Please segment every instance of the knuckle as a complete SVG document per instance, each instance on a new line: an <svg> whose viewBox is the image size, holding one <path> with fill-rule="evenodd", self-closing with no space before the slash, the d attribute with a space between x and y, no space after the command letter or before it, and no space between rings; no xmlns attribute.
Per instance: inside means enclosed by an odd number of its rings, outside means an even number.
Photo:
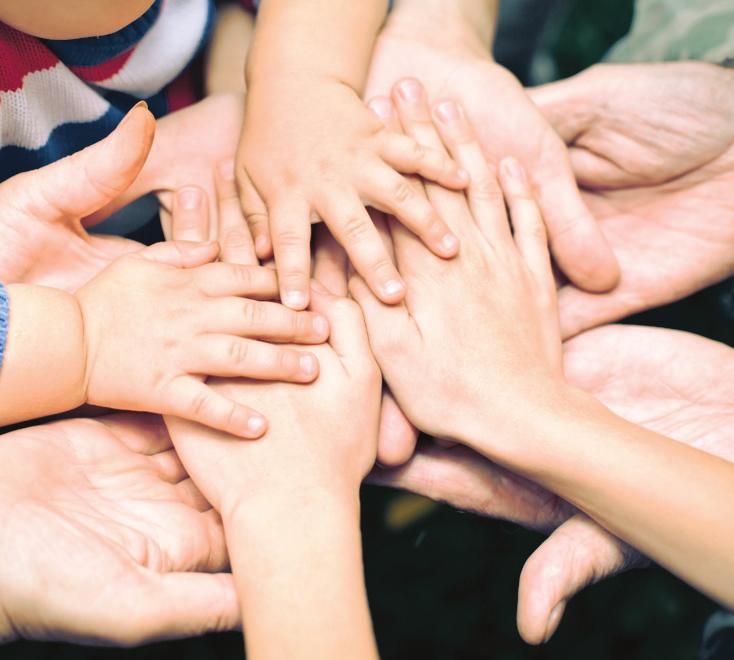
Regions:
<svg viewBox="0 0 734 660"><path fill-rule="evenodd" d="M392 200L398 205L402 205L411 200L415 195L415 191L405 178L401 177L393 183L389 193Z"/></svg>
<svg viewBox="0 0 734 660"><path fill-rule="evenodd" d="M223 237L223 241L226 247L231 248L239 248L248 247L251 243L251 236L250 232L242 228L236 228L226 231Z"/></svg>
<svg viewBox="0 0 734 660"><path fill-rule="evenodd" d="M264 309L259 303L247 300L243 302L243 315L247 326L251 328L257 328L261 327L265 319L264 318L265 314Z"/></svg>
<svg viewBox="0 0 734 660"><path fill-rule="evenodd" d="M410 157L412 161L417 162L423 161L427 156L428 152L426 148L422 145L416 141L412 141L408 152Z"/></svg>
<svg viewBox="0 0 734 660"><path fill-rule="evenodd" d="M299 360L297 355L292 351L284 349L279 349L275 357L275 365L280 374L292 374L297 372L299 368Z"/></svg>
<svg viewBox="0 0 734 660"><path fill-rule="evenodd" d="M504 202L504 197L496 177L490 170L484 169L483 171L472 175L471 192L475 198L494 203Z"/></svg>
<svg viewBox="0 0 734 660"><path fill-rule="evenodd" d="M289 249L294 248L300 248L304 246L305 242L304 236L298 230L287 228L278 230L277 235L277 241L281 248Z"/></svg>
<svg viewBox="0 0 734 660"><path fill-rule="evenodd" d="M346 217L342 223L343 232L346 240L350 243L361 243L367 241L371 236L372 227L369 221L359 215L352 214Z"/></svg>
<svg viewBox="0 0 734 660"><path fill-rule="evenodd" d="M246 342L230 339L225 349L225 353L224 357L227 364L238 365L243 365L247 363L249 356L248 344Z"/></svg>

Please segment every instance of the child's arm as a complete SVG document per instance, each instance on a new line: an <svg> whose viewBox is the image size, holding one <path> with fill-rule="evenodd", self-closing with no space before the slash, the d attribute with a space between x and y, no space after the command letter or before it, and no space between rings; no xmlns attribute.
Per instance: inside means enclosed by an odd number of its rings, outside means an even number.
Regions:
<svg viewBox="0 0 734 660"><path fill-rule="evenodd" d="M259 437L267 426L262 416L213 392L203 381L206 375L245 376L257 379L278 379L306 383L317 377L318 363L314 355L265 342L320 343L328 337L328 321L312 312L295 313L277 304L241 297L270 298L278 291L274 272L263 268L211 262L218 256L217 244L163 243L118 259L74 295L48 288L24 285L9 285L7 337L0 377L0 426L69 410L83 403L122 409L176 414L246 437Z"/></svg>
<svg viewBox="0 0 734 660"><path fill-rule="evenodd" d="M413 139L388 133L363 105L360 98L374 41L387 9L386 0L373 0L354 3L337 3L330 0L266 0L261 3L253 43L247 62L247 114L238 153L238 178L241 198L261 259L274 251L283 302L293 308L306 308L309 298L309 242L311 222L322 218L349 253L352 263L382 300L393 303L403 298L405 288L365 209L365 203L395 215L441 257L455 256L459 243L425 200L418 196L400 173L417 173L448 186L462 188L467 182L466 176L447 156L420 147Z"/></svg>
<svg viewBox="0 0 734 660"><path fill-rule="evenodd" d="M225 396L255 404L272 420L263 443L233 443L230 436L176 419L166 418L177 453L206 498L222 515L241 606L248 656L256 660L267 658L367 659L377 657L362 573L359 522L359 489L361 481L374 463L381 388L380 374L372 358L360 312L353 302L330 295L313 285L313 308L328 318L332 331L328 345L313 347L321 365L321 378L304 388L281 383L269 385L229 380L212 385Z"/></svg>

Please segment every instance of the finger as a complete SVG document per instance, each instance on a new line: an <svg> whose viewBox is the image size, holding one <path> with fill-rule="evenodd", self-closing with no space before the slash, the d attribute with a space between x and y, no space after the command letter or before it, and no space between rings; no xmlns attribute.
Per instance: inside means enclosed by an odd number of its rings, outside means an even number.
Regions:
<svg viewBox="0 0 734 660"><path fill-rule="evenodd" d="M360 192L378 210L391 214L420 238L425 245L438 256L448 258L455 256L459 248L459 240L439 216L423 192L418 190L404 177L389 168L381 166L365 173Z"/></svg>
<svg viewBox="0 0 734 660"><path fill-rule="evenodd" d="M173 198L172 219L172 239L178 241L207 241L209 237L210 226L208 205L206 201L206 193L197 186L187 186L177 190Z"/></svg>
<svg viewBox="0 0 734 660"><path fill-rule="evenodd" d="M194 348L186 363L187 370L191 373L209 376L249 378L259 380L305 383L312 382L318 375L319 367L318 360L313 354L264 342L225 335L208 334L198 338Z"/></svg>
<svg viewBox="0 0 734 660"><path fill-rule="evenodd" d="M505 208L504 198L497 178L495 168L488 163L478 142L476 136L461 107L453 101L442 101L434 106L433 111L436 126L448 150L461 165L468 171L471 180L467 192L468 202L477 225L487 240L493 243L501 242L506 245L510 243L512 239Z"/></svg>
<svg viewBox="0 0 734 660"><path fill-rule="evenodd" d="M219 245L215 242L200 242L169 241L154 244L133 255L135 257L177 268L195 268L211 262L219 255Z"/></svg>
<svg viewBox="0 0 734 660"><path fill-rule="evenodd" d="M465 188L469 182L468 172L455 164L444 152L424 147L409 136L397 134L386 134L381 145L380 154L384 161L395 170L407 174L416 174L426 179L452 189L460 190Z"/></svg>
<svg viewBox="0 0 734 660"><path fill-rule="evenodd" d="M313 293L312 309L326 317L329 322L331 330L329 342L339 356L347 358L364 358L371 361L371 353L364 318L359 306L353 301L346 298L333 295L320 284L314 280L311 285Z"/></svg>
<svg viewBox="0 0 734 660"><path fill-rule="evenodd" d="M531 644L540 644L548 641L556 631L568 601L583 588L622 571L641 560L635 551L582 514L577 514L555 530L527 561L520 576L517 619L519 632L525 641Z"/></svg>
<svg viewBox="0 0 734 660"><path fill-rule="evenodd" d="M298 343L317 344L326 341L329 335L329 322L323 315L308 311L299 312L289 309L278 303L257 301L239 298L224 298L211 301L203 307L203 324L208 332L221 333L284 343Z"/></svg>
<svg viewBox="0 0 734 660"><path fill-rule="evenodd" d="M103 424L109 431L113 433L116 439L133 452L146 456L152 456L157 453L168 451L173 446L167 429L160 416L141 413L115 413L95 418L88 423Z"/></svg>
<svg viewBox="0 0 734 660"><path fill-rule="evenodd" d="M527 266L539 285L555 300L555 287L544 222L529 185L523 168L515 158L509 157L502 160L499 167L500 183L510 214L515 243Z"/></svg>
<svg viewBox="0 0 734 660"><path fill-rule="evenodd" d="M625 287L623 279L618 288L607 294L600 294L588 293L572 285L563 286L557 293L561 333L564 340L572 337L586 330L608 323L614 322L642 309L638 292ZM659 300L660 304L668 301Z"/></svg>
<svg viewBox="0 0 734 660"><path fill-rule="evenodd" d="M185 478L175 485L176 495L182 503L200 513L204 513L212 509L211 505L206 499L195 484L190 478Z"/></svg>
<svg viewBox="0 0 734 660"><path fill-rule="evenodd" d="M386 390L383 392L382 401L377 453L377 460L381 465L391 467L399 466L407 462L414 453L418 437L418 432L403 413L390 392Z"/></svg>
<svg viewBox="0 0 734 660"><path fill-rule="evenodd" d="M145 580L131 580L128 587L120 594L120 610L116 615L112 610L107 614L117 620L110 621L110 630L118 630L119 640L125 646L138 645L147 642L170 638L185 638L197 636L210 632L220 632L238 629L242 621L232 574L178 573L167 573L161 574L145 570Z"/></svg>
<svg viewBox="0 0 734 660"><path fill-rule="evenodd" d="M85 217L100 209L125 191L135 180L143 166L151 148L155 131L155 120L143 102L132 108L110 135L87 148L40 169L17 175L4 183L2 195L13 199L18 207L18 200L24 200L21 204L31 210L36 218L49 222L70 218Z"/></svg>
<svg viewBox="0 0 734 660"><path fill-rule="evenodd" d="M161 479L171 484L177 484L187 478L188 474L173 448L166 451L157 453L150 456L150 462Z"/></svg>
<svg viewBox="0 0 734 660"><path fill-rule="evenodd" d="M306 308L309 304L311 213L310 205L302 200L292 198L278 201L273 207L271 212L272 240L282 302L292 309L301 310Z"/></svg>
<svg viewBox="0 0 734 660"><path fill-rule="evenodd" d="M257 265L258 261L251 232L244 216L240 202L235 180L235 165L233 160L226 160L218 165L215 180L217 196L219 227L219 240L221 247L221 259L225 262L250 265Z"/></svg>
<svg viewBox="0 0 734 660"><path fill-rule="evenodd" d="M395 304L404 298L406 290L405 284L388 254L378 232L360 199L353 193L338 193L331 191L323 200L318 209L335 238L345 249L354 268L365 280L370 287L384 303Z"/></svg>
<svg viewBox="0 0 734 660"><path fill-rule="evenodd" d="M252 182L245 168L241 165L237 170L237 185L239 193L241 208L251 233L257 257L263 261L273 256L273 245L271 239L271 233L268 210Z"/></svg>
<svg viewBox="0 0 734 660"><path fill-rule="evenodd" d="M167 398L170 403L170 409L161 412L181 417L246 439L255 439L266 433L267 421L262 415L217 393L203 382L191 377L184 377L177 380L168 387Z"/></svg>
<svg viewBox="0 0 734 660"><path fill-rule="evenodd" d="M347 254L324 224L320 224L315 230L314 263L313 278L318 281L330 292L335 295L345 297L347 293Z"/></svg>
<svg viewBox="0 0 734 660"><path fill-rule="evenodd" d="M279 298L277 275L273 269L257 266L249 266L232 263L216 262L202 266L193 272L196 283L200 290L207 295L214 297L229 296L244 296L250 298L269 300Z"/></svg>

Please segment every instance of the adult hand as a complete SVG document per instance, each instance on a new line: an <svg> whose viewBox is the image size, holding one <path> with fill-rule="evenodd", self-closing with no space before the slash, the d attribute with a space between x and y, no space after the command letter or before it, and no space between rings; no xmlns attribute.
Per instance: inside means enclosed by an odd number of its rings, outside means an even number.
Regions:
<svg viewBox="0 0 734 660"><path fill-rule="evenodd" d="M622 274L618 286L607 294L593 296L570 284L559 291L563 335L569 337L588 328L679 299L726 277L734 271L734 198L731 191L734 180L734 130L727 110L734 102L734 72L705 63L669 63L645 65L599 65L573 78L533 90L531 95L569 145L573 168L581 184L595 190L583 195L618 257Z"/></svg>
<svg viewBox="0 0 734 660"><path fill-rule="evenodd" d="M375 470L370 481L404 488L479 514L506 519L538 530L557 528L528 560L522 572L518 605L518 626L525 641L538 644L554 634L569 599L583 588L626 569L643 564L646 559L554 495L463 448L447 450L431 445L421 448L407 465L395 471ZM630 326L607 326L582 334L565 344L564 369L570 383L594 395L618 414L641 425L734 462L734 426L734 406L728 393L734 370L734 350L711 340L672 330Z"/></svg>
<svg viewBox="0 0 734 660"><path fill-rule="evenodd" d="M26 283L50 286L73 292L118 256L142 248L140 244L123 238L88 235L82 224L82 219L107 204L130 186L142 168L152 143L155 125L152 115L143 107L135 107L108 137L80 152L38 170L17 175L0 184L0 244L3 250L0 265L0 281L7 283Z"/></svg>
<svg viewBox="0 0 734 660"><path fill-rule="evenodd" d="M592 214L579 194L564 145L510 72L496 64L468 28L458 26L452 10L434 20L423 3L408 2L394 10L376 43L365 98L389 94L395 82L407 76L422 81L430 98L449 97L461 103L476 131L485 156L496 165L505 156L515 156L527 172L547 224L553 255L566 275L579 286L589 291L604 291L612 287L618 279L618 270L614 256L599 229ZM415 84L406 83L398 92L407 98L417 93Z"/></svg>
<svg viewBox="0 0 734 660"><path fill-rule="evenodd" d="M187 476L177 457L161 419L152 416L123 414L94 419L73 419L7 433L0 443L0 513L3 522L0 534L0 600L0 642L14 639L57 640L99 644L134 645L166 638L183 637L237 628L239 613L231 575L216 573L227 570L228 558L220 519Z"/></svg>

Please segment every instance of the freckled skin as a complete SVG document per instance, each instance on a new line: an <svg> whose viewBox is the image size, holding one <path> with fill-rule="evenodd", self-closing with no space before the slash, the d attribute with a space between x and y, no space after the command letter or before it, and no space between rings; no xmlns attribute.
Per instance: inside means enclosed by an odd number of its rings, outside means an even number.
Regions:
<svg viewBox="0 0 734 660"><path fill-rule="evenodd" d="M138 18L153 4L153 0L64 0L50 3L44 0L25 0L21 3L14 0L0 0L0 20L18 30L37 37L51 39L72 39L110 34L126 26Z"/></svg>

